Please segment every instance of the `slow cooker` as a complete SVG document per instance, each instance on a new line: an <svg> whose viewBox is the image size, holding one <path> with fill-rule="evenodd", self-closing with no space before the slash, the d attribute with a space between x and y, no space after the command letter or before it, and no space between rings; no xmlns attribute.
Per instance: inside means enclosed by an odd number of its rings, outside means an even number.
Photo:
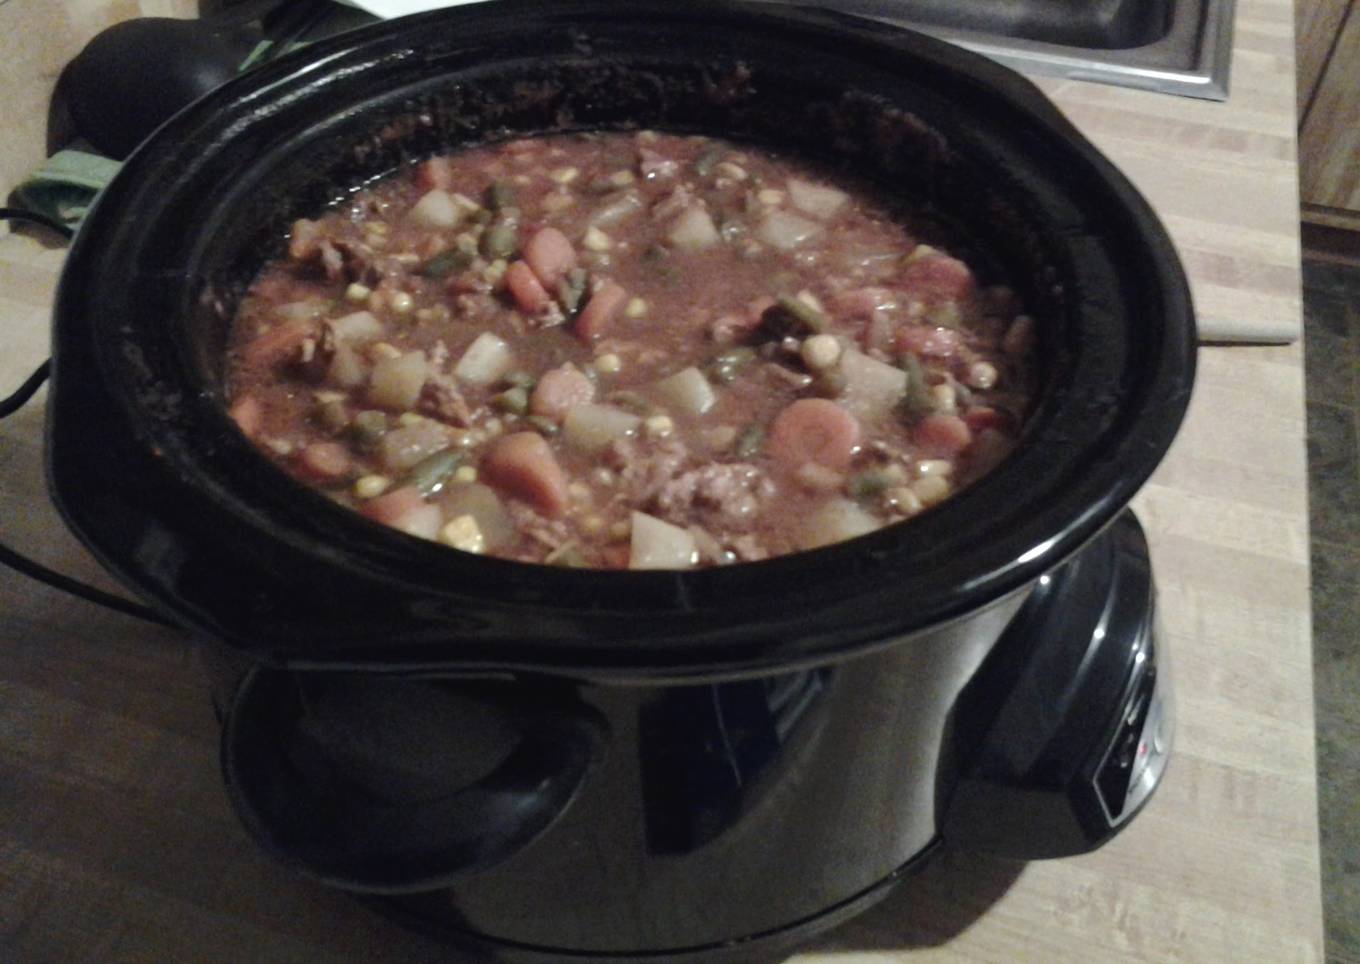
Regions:
<svg viewBox="0 0 1360 964"><path fill-rule="evenodd" d="M323 42L228 84L172 119L131 157L75 239L58 294L48 427L50 488L71 526L111 571L204 642L221 709L226 790L251 836L270 853L323 883L366 894L406 920L493 952L550 959L738 955L786 947L863 909L946 841L1021 858L1057 857L1099 847L1145 804L1167 761L1173 722L1146 541L1126 505L1166 451L1184 414L1193 380L1195 332L1187 285L1168 238L1141 197L1025 80L976 56L899 29L818 10L741 3L551 2L475 5L379 24ZM1039 320L1044 390L1020 448L985 479L914 521L809 553L699 572L602 572L533 566L454 552L373 524L288 480L237 432L222 407L223 345L234 306L256 269L282 247L290 222L413 160L467 144L546 131L601 129L691 130L761 144L874 178L952 224L1004 267Z"/></svg>

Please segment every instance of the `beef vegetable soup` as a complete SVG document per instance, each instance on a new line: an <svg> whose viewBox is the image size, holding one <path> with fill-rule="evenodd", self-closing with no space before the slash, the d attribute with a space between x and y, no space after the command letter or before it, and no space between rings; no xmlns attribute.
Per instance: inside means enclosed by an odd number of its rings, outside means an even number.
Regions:
<svg viewBox="0 0 1360 964"><path fill-rule="evenodd" d="M641 132L545 136L486 146L431 160L361 191L335 210L293 226L286 256L266 265L240 304L231 335L226 376L232 416L242 431L287 473L381 523L461 550L532 562L607 568L683 568L756 560L854 537L927 510L994 466L1013 447L1036 390L1033 323L1001 280L946 250L938 232L877 192L753 148L706 138Z"/></svg>

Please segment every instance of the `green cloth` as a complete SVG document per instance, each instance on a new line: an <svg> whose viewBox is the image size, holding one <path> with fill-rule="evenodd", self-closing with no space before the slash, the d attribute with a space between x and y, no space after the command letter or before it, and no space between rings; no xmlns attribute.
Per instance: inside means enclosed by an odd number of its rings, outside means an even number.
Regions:
<svg viewBox="0 0 1360 964"><path fill-rule="evenodd" d="M29 210L48 215L74 229L78 226L99 192L114 177L122 163L100 155L73 149L64 149L49 157L45 163L14 190L13 196L19 205Z"/></svg>

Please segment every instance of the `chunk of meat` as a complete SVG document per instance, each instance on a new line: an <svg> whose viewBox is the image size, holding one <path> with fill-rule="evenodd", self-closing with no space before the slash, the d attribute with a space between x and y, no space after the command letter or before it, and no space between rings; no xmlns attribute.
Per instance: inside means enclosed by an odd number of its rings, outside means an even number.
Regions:
<svg viewBox="0 0 1360 964"><path fill-rule="evenodd" d="M609 443L602 456L604 464L618 473L618 489L625 494L632 505L649 506L654 502L662 488L676 476L687 461L689 453L684 443L675 438L667 438L644 448L636 439L619 438Z"/></svg>
<svg viewBox="0 0 1360 964"><path fill-rule="evenodd" d="M639 165L639 172L646 180L657 180L675 176L679 169L678 162L657 151L639 145L638 151Z"/></svg>
<svg viewBox="0 0 1360 964"><path fill-rule="evenodd" d="M458 387L457 381L453 376L442 374L431 375L422 388L418 403L418 410L443 422L460 427L469 427L472 423L473 411Z"/></svg>
<svg viewBox="0 0 1360 964"><path fill-rule="evenodd" d="M899 281L902 286L914 293L927 295L942 299L961 300L974 292L974 280L972 272L965 263L958 259L941 254L931 254L909 262L902 271Z"/></svg>
<svg viewBox="0 0 1360 964"><path fill-rule="evenodd" d="M441 156L428 159L416 167L415 179L418 186L425 191L435 189L447 191L452 188L454 180L451 157Z"/></svg>
<svg viewBox="0 0 1360 964"><path fill-rule="evenodd" d="M930 454L951 457L956 455L972 443L972 432L965 420L953 414L935 413L927 416L915 425L912 432L913 440Z"/></svg>
<svg viewBox="0 0 1360 964"><path fill-rule="evenodd" d="M765 473L756 466L745 463L713 463L684 472L662 485L654 500L655 512L679 525L688 525L698 520L707 528L745 530L754 526L764 502L775 494L775 486Z"/></svg>
<svg viewBox="0 0 1360 964"><path fill-rule="evenodd" d="M535 232L524 245L523 258L546 290L554 290L566 273L576 266L577 258L574 248L568 238L556 228L544 227Z"/></svg>
<svg viewBox="0 0 1360 964"><path fill-rule="evenodd" d="M389 526L396 526L402 518L421 509L427 505L419 491L411 486L405 486L388 492L366 502L360 507L360 511L369 518Z"/></svg>
<svg viewBox="0 0 1360 964"><path fill-rule="evenodd" d="M246 395L236 401L229 410L229 415L235 422L242 433L249 438L256 438L263 424L263 409L259 399L252 395Z"/></svg>
<svg viewBox="0 0 1360 964"><path fill-rule="evenodd" d="M534 432L519 432L504 436L496 441L482 459L481 472L487 482L507 494L525 501L550 519L564 514L569 504L567 478L548 444L541 435Z"/></svg>
<svg viewBox="0 0 1360 964"><path fill-rule="evenodd" d="M535 386L529 401L531 413L560 421L575 406L593 401L595 394L595 384L578 369L569 364L546 372Z"/></svg>
<svg viewBox="0 0 1360 964"><path fill-rule="evenodd" d="M558 549L571 538L568 522L561 518L546 518L535 506L516 500L507 500L505 507L516 531L551 550ZM520 556L526 561L541 562L545 553L540 550Z"/></svg>
<svg viewBox="0 0 1360 964"><path fill-rule="evenodd" d="M588 342L592 342L603 335L609 324L627 300L627 292L619 285L611 280L605 280L593 293L576 321L575 328L577 335Z"/></svg>
<svg viewBox="0 0 1360 964"><path fill-rule="evenodd" d="M849 290L837 294L833 300L834 307L838 313L847 317L859 319L869 319L877 310L891 308L897 303L898 297L891 289L871 286Z"/></svg>
<svg viewBox="0 0 1360 964"><path fill-rule="evenodd" d="M962 417L968 427L975 435L987 429L997 430L1004 433L1013 429L1013 417L1008 412L988 406L976 406L966 411Z"/></svg>
<svg viewBox="0 0 1360 964"><path fill-rule="evenodd" d="M353 465L347 446L337 442L315 442L302 449L298 456L298 467L304 476L320 483L332 483L344 479L351 473Z"/></svg>
<svg viewBox="0 0 1360 964"><path fill-rule="evenodd" d="M293 225L290 233L289 248L289 257L296 261L305 262L317 258L320 254L321 226L319 222L307 219L298 219Z"/></svg>
<svg viewBox="0 0 1360 964"><path fill-rule="evenodd" d="M898 351L915 355L945 359L951 359L959 354L963 348L963 343L959 333L951 329L911 324L898 328L895 340Z"/></svg>
<svg viewBox="0 0 1360 964"><path fill-rule="evenodd" d="M300 361L305 343L311 338L314 346L320 330L314 323L306 321L291 321L276 325L259 335L243 346L240 352L240 360L243 365L256 370L276 368L281 365Z"/></svg>
<svg viewBox="0 0 1360 964"><path fill-rule="evenodd" d="M514 261L507 269L504 276L507 287L517 307L526 314L533 315L539 314L547 308L551 300L548 292L530 266L523 261Z"/></svg>
<svg viewBox="0 0 1360 964"><path fill-rule="evenodd" d="M817 398L806 398L795 401L779 412L771 424L767 445L769 452L782 463L794 469L810 461L839 471L847 468L858 451L862 440L862 431L858 420L847 410L833 401Z"/></svg>

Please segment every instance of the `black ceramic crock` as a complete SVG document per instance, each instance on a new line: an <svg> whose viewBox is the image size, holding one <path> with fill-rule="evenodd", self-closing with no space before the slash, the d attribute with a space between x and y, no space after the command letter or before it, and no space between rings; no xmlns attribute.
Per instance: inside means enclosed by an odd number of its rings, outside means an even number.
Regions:
<svg viewBox="0 0 1360 964"><path fill-rule="evenodd" d="M172 119L130 158L78 234L63 274L56 310L48 453L51 490L71 526L110 569L174 620L257 663L227 724L226 773L247 826L263 844L324 881L386 893L442 887L418 911L510 945L565 952L657 952L727 945L851 907L936 841L953 753L946 748L957 701L1038 578L1069 560L1115 519L1164 454L1186 409L1193 377L1195 332L1187 285L1168 238L1141 196L1027 81L974 55L898 29L814 10L705 2L586 2L480 4L381 24L316 45L227 85ZM527 132L602 129L695 131L763 145L872 178L948 221L1005 270L1040 323L1044 389L1021 447L989 476L919 519L815 552L700 572L601 572L539 567L466 555L377 526L294 483L255 452L223 412L222 348L235 301L263 261L281 250L290 222L421 156ZM245 761L254 746L289 745L307 705L379 674L423 677L408 694L368 692L382 719L444 687L510 742L479 771L475 793L425 789L456 800L458 819L390 802L393 827L429 826L439 854L418 853L415 842L364 850L375 809L324 813L338 789L302 791L296 758ZM675 742L742 687L755 687L773 738L724 804L651 819L691 791L666 784L656 768L694 755ZM818 708L780 730L774 694ZM502 833L489 825L506 799L517 800L523 823Z"/></svg>

